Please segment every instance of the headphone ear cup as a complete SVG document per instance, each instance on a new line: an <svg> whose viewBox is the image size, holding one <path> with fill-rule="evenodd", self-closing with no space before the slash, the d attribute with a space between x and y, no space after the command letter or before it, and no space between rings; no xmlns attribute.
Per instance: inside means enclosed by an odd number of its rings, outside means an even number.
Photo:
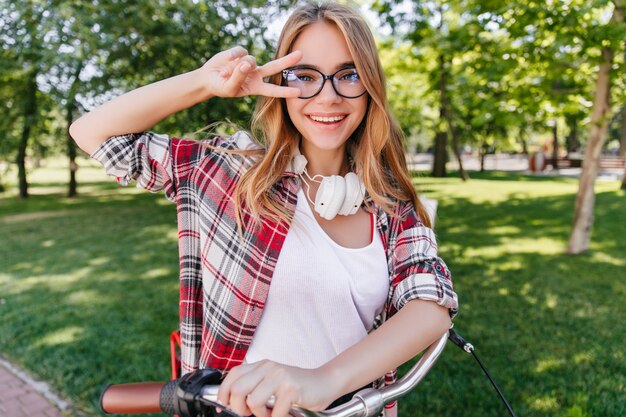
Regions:
<svg viewBox="0 0 626 417"><path fill-rule="evenodd" d="M363 201L363 187L361 182L355 173L350 172L345 176L346 188L346 195L338 214L346 216L347 215L351 215L356 213L360 207Z"/></svg>
<svg viewBox="0 0 626 417"><path fill-rule="evenodd" d="M315 210L321 217L327 220L332 220L338 213L344 201L346 192L346 183L343 177L336 175L331 175L333 176L324 177L318 189L315 201Z"/></svg>

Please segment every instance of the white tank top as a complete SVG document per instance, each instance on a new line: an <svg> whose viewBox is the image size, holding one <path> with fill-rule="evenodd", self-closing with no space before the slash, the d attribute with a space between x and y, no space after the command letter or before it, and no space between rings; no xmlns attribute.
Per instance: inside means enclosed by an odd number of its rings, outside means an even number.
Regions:
<svg viewBox="0 0 626 417"><path fill-rule="evenodd" d="M373 240L366 247L354 249L340 246L327 235L315 219L304 194L300 189L295 215L277 262L261 320L245 359L249 363L267 359L283 364L305 368L319 367L365 337L373 325L374 318L382 309L387 298L389 287L389 277L386 257L379 233L375 229Z"/></svg>

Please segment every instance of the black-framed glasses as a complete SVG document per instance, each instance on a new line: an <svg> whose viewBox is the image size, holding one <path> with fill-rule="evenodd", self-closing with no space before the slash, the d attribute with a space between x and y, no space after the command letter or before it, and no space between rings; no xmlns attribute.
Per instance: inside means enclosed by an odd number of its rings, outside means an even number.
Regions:
<svg viewBox="0 0 626 417"><path fill-rule="evenodd" d="M355 67L345 67L338 70L331 75L327 75L314 68L305 66L299 66L286 69L281 72L285 86L298 88L301 92L300 99L309 99L319 94L322 90L326 81L329 79L334 90L339 96L350 99L359 97L365 94L366 90Z"/></svg>

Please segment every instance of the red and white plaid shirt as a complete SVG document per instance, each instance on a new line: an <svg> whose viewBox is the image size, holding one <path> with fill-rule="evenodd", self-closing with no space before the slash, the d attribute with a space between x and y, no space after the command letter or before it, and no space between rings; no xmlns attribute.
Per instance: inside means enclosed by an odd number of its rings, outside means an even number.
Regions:
<svg viewBox="0 0 626 417"><path fill-rule="evenodd" d="M238 180L252 162L252 158L213 150L196 141L179 139L149 132L109 138L91 156L103 164L108 174L114 176L124 185L135 179L137 186L153 192L164 190L166 197L177 204L180 271L180 309L181 365L183 374L201 368L210 367L226 371L242 363L261 317L276 263L289 228L286 223L263 219L260 227L252 227L250 213L243 208L244 226L241 236L237 228L234 194ZM452 316L457 313L458 303L447 266L438 256L434 232L420 222L411 203L399 203L393 217L377 207L377 227L382 239L388 262L390 290L386 307L379 322L384 321L412 299L432 300L449 309ZM295 210L300 179L296 174L288 170L271 190L292 214ZM229 150L249 148L253 143L247 134L239 133L229 138L218 137L204 142L218 148Z"/></svg>

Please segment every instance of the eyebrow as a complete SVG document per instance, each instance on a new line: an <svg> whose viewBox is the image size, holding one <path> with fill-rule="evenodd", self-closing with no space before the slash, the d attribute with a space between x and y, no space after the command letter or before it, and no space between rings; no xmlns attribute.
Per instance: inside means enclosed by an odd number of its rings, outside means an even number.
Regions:
<svg viewBox="0 0 626 417"><path fill-rule="evenodd" d="M355 63L351 61L349 61L337 65L335 68L337 70L344 68L353 67L355 67ZM296 66L293 68L304 68L304 67L308 68L312 68L322 72L318 66L313 64L308 64L304 63Z"/></svg>

